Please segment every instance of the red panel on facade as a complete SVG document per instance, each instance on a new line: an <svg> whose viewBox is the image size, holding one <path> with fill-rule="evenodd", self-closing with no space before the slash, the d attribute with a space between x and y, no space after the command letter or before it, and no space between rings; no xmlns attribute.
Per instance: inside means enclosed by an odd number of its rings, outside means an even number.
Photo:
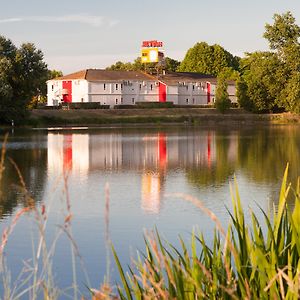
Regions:
<svg viewBox="0 0 300 300"><path fill-rule="evenodd" d="M70 103L72 102L72 81L64 81L63 80L62 85L63 90L67 91L67 94L64 94L63 97L63 102Z"/></svg>
<svg viewBox="0 0 300 300"><path fill-rule="evenodd" d="M160 82L159 85L159 102L166 102L166 85Z"/></svg>
<svg viewBox="0 0 300 300"><path fill-rule="evenodd" d="M207 88L207 103L208 105L211 101L211 85L208 81L206 84Z"/></svg>

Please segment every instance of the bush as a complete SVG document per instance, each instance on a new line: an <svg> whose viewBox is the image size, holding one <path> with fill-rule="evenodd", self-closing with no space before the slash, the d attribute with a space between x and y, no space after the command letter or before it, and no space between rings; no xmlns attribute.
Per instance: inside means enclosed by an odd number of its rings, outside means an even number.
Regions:
<svg viewBox="0 0 300 300"><path fill-rule="evenodd" d="M225 77L224 76L220 76L217 81L216 96L215 105L216 109L222 113L223 113L231 107L231 102L229 98L228 91L227 92L228 85Z"/></svg>
<svg viewBox="0 0 300 300"><path fill-rule="evenodd" d="M222 113L223 113L227 110L230 109L231 105L231 102L229 98L223 97L219 99L216 99L215 104L215 108Z"/></svg>
<svg viewBox="0 0 300 300"><path fill-rule="evenodd" d="M131 109L138 108L134 105L116 105L115 104L114 109Z"/></svg>
<svg viewBox="0 0 300 300"><path fill-rule="evenodd" d="M137 109L138 108L173 108L174 106L173 102L136 102Z"/></svg>
<svg viewBox="0 0 300 300"><path fill-rule="evenodd" d="M109 109L110 107L110 105L101 105L100 102L77 102L79 103L73 102L75 103L65 103L64 102L63 107L66 106L70 109Z"/></svg>

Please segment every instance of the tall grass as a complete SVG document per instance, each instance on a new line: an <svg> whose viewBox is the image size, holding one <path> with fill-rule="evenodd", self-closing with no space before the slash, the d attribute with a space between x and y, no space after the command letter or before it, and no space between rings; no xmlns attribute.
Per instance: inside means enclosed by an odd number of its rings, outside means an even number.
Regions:
<svg viewBox="0 0 300 300"><path fill-rule="evenodd" d="M115 250L112 248L121 279L121 284L118 288L118 294L121 299L300 299L300 187L299 180L296 189L292 189L291 185L287 183L288 167L285 172L279 197L278 207L271 216L261 209L264 221L261 225L257 217L252 211L250 224L246 223L244 211L242 207L237 185L232 188L232 195L233 211L227 211L230 215L230 222L226 231L222 226L214 214L202 205L200 201L191 197L185 197L203 210L215 222L216 226L212 243L207 243L203 235L193 233L189 247L181 238L181 249L177 249L166 242L162 241L158 232L154 236L145 238L146 251L139 256L135 263L135 268L130 268L126 275ZM295 200L293 209L287 206L287 198L291 193Z"/></svg>

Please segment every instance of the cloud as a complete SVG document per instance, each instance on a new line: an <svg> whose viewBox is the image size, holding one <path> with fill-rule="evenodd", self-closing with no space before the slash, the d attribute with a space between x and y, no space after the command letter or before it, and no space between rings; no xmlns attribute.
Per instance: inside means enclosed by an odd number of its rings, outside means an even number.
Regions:
<svg viewBox="0 0 300 300"><path fill-rule="evenodd" d="M102 16L91 15L85 14L73 14L75 15L53 16L36 16L26 17L14 18L0 19L0 23L5 23L28 22L36 22L43 23L41 22L50 23L78 23L87 25L95 27L99 27L104 26L112 27L116 26L119 22L120 21L112 19Z"/></svg>

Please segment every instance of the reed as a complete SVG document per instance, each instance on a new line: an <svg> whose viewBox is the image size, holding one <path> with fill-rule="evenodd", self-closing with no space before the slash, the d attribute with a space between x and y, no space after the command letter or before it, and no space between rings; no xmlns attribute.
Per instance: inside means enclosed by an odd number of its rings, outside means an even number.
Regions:
<svg viewBox="0 0 300 300"><path fill-rule="evenodd" d="M135 269L130 268L126 275L118 257L116 251L112 249L122 282L118 288L119 299L300 299L300 187L299 180L296 188L292 189L291 185L287 183L288 168L287 166L283 179L277 208L271 216L261 209L264 221L261 225L257 216L251 211L251 222L247 225L236 182L232 190L233 211L227 211L230 215L230 222L226 230L221 226L219 221L213 213L203 206L200 201L191 197L185 197L185 200L192 202L204 211L216 225L213 242L207 244L204 235L193 233L189 247L181 238L181 249L177 249L162 240L158 232L145 238L146 253L141 253L135 261ZM287 206L287 199L290 193L295 199L293 208Z"/></svg>

